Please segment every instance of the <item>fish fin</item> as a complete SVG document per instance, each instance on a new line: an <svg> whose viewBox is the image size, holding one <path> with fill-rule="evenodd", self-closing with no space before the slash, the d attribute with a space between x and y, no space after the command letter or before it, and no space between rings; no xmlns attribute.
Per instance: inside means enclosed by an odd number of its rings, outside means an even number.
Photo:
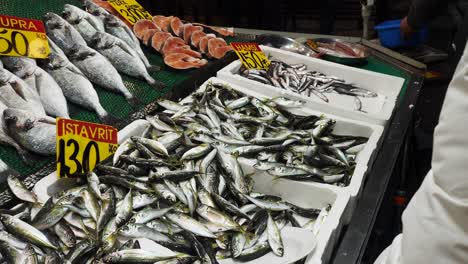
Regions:
<svg viewBox="0 0 468 264"><path fill-rule="evenodd" d="M157 90L164 89L166 86L166 84L160 81L153 79L151 80L147 80L152 82L149 82L150 85Z"/></svg>
<svg viewBox="0 0 468 264"><path fill-rule="evenodd" d="M156 65L152 65L148 67L147 66L147 71L150 72L157 72L161 71L161 67Z"/></svg>
<svg viewBox="0 0 468 264"><path fill-rule="evenodd" d="M49 124L56 125L56 119L48 116L43 116L45 117L40 117L35 120L38 122Z"/></svg>
<svg viewBox="0 0 468 264"><path fill-rule="evenodd" d="M34 165L38 160L38 158L34 155L30 153L26 150L19 146L19 147L16 148L16 150L22 161L26 164L30 166Z"/></svg>
<svg viewBox="0 0 468 264"><path fill-rule="evenodd" d="M26 97L25 96L23 89L22 91L22 86L20 84L17 80L10 82L10 85L16 93L18 95L24 100L27 101Z"/></svg>

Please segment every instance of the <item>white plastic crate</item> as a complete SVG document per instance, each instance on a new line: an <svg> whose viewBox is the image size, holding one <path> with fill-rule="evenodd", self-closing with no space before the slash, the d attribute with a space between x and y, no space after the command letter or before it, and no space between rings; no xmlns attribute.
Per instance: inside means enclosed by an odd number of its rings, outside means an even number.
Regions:
<svg viewBox="0 0 468 264"><path fill-rule="evenodd" d="M295 93L291 91L254 81L246 78L237 74L241 66L241 62L238 60L233 62L218 72L217 77L243 87L247 87L254 92L260 95L271 96L284 96L293 99L299 99L304 101L313 109L319 109L324 112L367 122L384 125L390 118L395 107L396 101L404 83L404 79L402 78L355 68L310 57L286 51L265 46L260 46L266 54L289 64L294 64L301 63L306 65L308 70L312 70L320 72L330 76L335 76L346 81L379 94L379 96L374 98L366 98L358 97L362 102L362 108L365 112L358 111L354 110L355 106L354 97L335 93L325 93L330 102L325 102L313 95L309 97Z"/></svg>
<svg viewBox="0 0 468 264"><path fill-rule="evenodd" d="M331 186L320 186L308 185L292 181L280 181L272 182L270 176L258 173L253 167L243 163L243 169L246 174L254 173L253 178L255 180L254 187L254 191L282 197L284 200L305 208L322 208L328 205L332 205L329 214L320 228L316 238L316 246L308 258L307 263L327 263L330 257L340 232L343 226L343 221L344 213L348 206L349 200L349 194L337 190ZM35 185L34 190L37 194L40 201L44 202L52 195L62 190L55 184L58 178L55 172L42 179ZM149 124L146 120L136 120L120 131L119 132L119 143L132 136L140 135ZM310 232L310 237L314 234L308 230L303 232ZM255 261L250 262L255 264Z"/></svg>
<svg viewBox="0 0 468 264"><path fill-rule="evenodd" d="M339 135L350 135L367 137L368 140L364 148L356 157L356 168L353 175L352 175L350 184L345 187L338 187L323 183L313 182L302 182L303 184L317 186L325 186L329 188L349 194L353 203L361 190L368 164L375 154L377 150L377 146L382 135L383 130L382 126L345 118L314 109L308 105L306 105L300 108L293 108L289 109L290 112L299 115L324 115L327 117L337 121L334 128L333 133ZM213 77L211 78L201 86L200 91L203 91L209 82L216 83L221 83L229 86L233 89L247 95L256 97L260 99L268 99L275 96L262 95L250 89ZM247 159L240 159L241 162L249 166L253 166L254 162ZM267 173L265 172L258 171L258 173ZM187 98L182 101L190 100ZM281 180L285 182L289 180Z"/></svg>

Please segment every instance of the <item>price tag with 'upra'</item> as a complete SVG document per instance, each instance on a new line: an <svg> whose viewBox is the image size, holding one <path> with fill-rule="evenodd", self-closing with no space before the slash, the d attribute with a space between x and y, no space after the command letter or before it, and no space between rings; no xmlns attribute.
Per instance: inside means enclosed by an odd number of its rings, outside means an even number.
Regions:
<svg viewBox="0 0 468 264"><path fill-rule="evenodd" d="M231 45L234 50L245 67L249 69L267 69L271 63L267 57L260 48L258 44L254 43L231 43Z"/></svg>
<svg viewBox="0 0 468 264"><path fill-rule="evenodd" d="M108 0L108 3L119 13L131 24L133 25L134 24L138 21L142 19L147 19L151 20L152 19L152 15L141 6L137 1L133 0Z"/></svg>
<svg viewBox="0 0 468 264"><path fill-rule="evenodd" d="M0 15L0 55L7 56L25 56L33 58L47 58L50 52L47 38L45 32L43 21L3 15Z"/></svg>
<svg viewBox="0 0 468 264"><path fill-rule="evenodd" d="M57 174L61 177L71 177L85 173L93 170L96 164L114 154L117 148L117 129L107 125L98 124L68 119L58 118L57 123Z"/></svg>

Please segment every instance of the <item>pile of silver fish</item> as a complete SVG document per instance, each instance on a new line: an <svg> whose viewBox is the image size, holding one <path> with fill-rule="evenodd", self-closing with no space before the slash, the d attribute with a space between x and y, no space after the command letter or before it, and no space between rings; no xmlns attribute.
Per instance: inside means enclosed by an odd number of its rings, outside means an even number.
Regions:
<svg viewBox="0 0 468 264"><path fill-rule="evenodd" d="M0 143L14 147L25 162L32 162L29 152L44 155L55 155L55 117L70 118L67 101L95 112L103 123L110 124L120 122L105 110L101 104L93 83L111 91L122 94L133 106L140 102L125 86L119 72L131 76L145 80L154 87L164 87L162 83L153 79L149 74L148 70L157 70L157 67L150 65L141 48L138 40L128 26L116 17L92 2L85 0L84 5L87 12L75 6L65 4L63 17L49 12L44 17L51 50L49 58L45 60L38 60L22 57L1 57L0 64Z"/></svg>
<svg viewBox="0 0 468 264"><path fill-rule="evenodd" d="M70 185L70 180L57 186L68 186L52 196L43 205L39 202L36 194L28 190L18 178L9 175L8 185L12 193L23 202L10 210L0 210L0 219L3 229L0 233L0 251L4 260L9 263L217 263L219 259L232 258L241 261L252 261L270 252L278 256L284 256L284 246L281 231L286 225L311 230L311 235L318 233L330 210L330 204L320 208L304 208L286 201L278 196L254 192L254 179L245 174L236 156L225 152L228 146L247 147L246 136L256 130L260 123L269 129L256 138L267 141L277 119L286 114L267 112L273 109L278 110L256 99L239 97L237 93L213 83L205 92L194 94L192 103L184 105L161 99L159 104L169 110L147 118L149 125L141 135L129 137L117 150L111 161L98 165L94 171L81 176L77 175L85 184ZM169 252L139 247L138 239L148 239L169 250ZM262 116L247 116L244 111L261 112ZM281 103L294 104L290 101L277 100ZM249 103L243 103L247 98Z"/></svg>
<svg viewBox="0 0 468 264"><path fill-rule="evenodd" d="M364 148L368 139L364 137L348 135L338 135L333 133L335 121L324 116L302 116L291 113L294 108L300 108L305 103L278 97L264 101L242 94L220 84L209 84L204 92L192 95L193 102L182 105L165 100L159 101L160 105L167 109L166 112L171 114L172 122L186 121L179 128L168 130L185 131L185 137L206 144L210 144L219 151L249 160L249 164L255 163L254 167L259 170L265 171L276 178L287 179L299 181L313 181L342 186L348 186L354 171L356 155ZM148 120L154 123L153 119Z"/></svg>
<svg viewBox="0 0 468 264"><path fill-rule="evenodd" d="M353 84L348 83L340 78L326 75L317 71L307 70L306 64L293 64L291 65L279 60L272 60L268 70L247 69L243 65L239 71L240 75L249 79L293 92L310 97L313 95L323 101L328 103L330 99L325 95L328 93L336 93L344 95L353 96L355 101L355 111L362 111L362 103L359 97L376 97L379 95L367 89L358 87Z"/></svg>

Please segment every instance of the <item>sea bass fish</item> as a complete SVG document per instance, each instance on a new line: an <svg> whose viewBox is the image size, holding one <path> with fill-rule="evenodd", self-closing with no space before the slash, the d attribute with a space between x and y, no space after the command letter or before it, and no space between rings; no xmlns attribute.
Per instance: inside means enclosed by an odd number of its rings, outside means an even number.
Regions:
<svg viewBox="0 0 468 264"><path fill-rule="evenodd" d="M102 55L96 51L86 46L77 45L70 51L69 58L74 65L77 66L90 81L103 87L104 88L114 92L123 94L129 103L133 105L137 104L138 100L125 86L120 75L111 63Z"/></svg>
<svg viewBox="0 0 468 264"><path fill-rule="evenodd" d="M47 32L48 37L56 44L67 54L74 45L87 45L84 39L76 29L60 16L54 13L48 12L44 17L45 24Z"/></svg>
<svg viewBox="0 0 468 264"><path fill-rule="evenodd" d="M44 116L46 115L45 111L38 94L21 79L15 75L4 68L0 68L0 99L5 105L9 107L22 109L28 111L35 114L39 116Z"/></svg>
<svg viewBox="0 0 468 264"><path fill-rule="evenodd" d="M42 66L57 82L61 88L65 96L69 101L88 109L96 112L99 118L105 123L111 123L115 121L111 115L104 109L100 103L98 95L92 84L81 71L81 70L71 63L65 55L57 51L53 51L49 56L47 62Z"/></svg>
<svg viewBox="0 0 468 264"><path fill-rule="evenodd" d="M98 19L85 11L73 5L65 4L64 6L64 10L62 14L63 18L73 26L81 35L88 44L89 44L92 38L96 32L103 32L105 31L103 23Z"/></svg>
<svg viewBox="0 0 468 264"><path fill-rule="evenodd" d="M135 51L122 40L103 32L97 32L93 37L90 45L107 58L119 72L138 78L145 80L147 83L156 88L162 88L164 84L153 79L149 74L145 66L138 56Z"/></svg>
<svg viewBox="0 0 468 264"><path fill-rule="evenodd" d="M11 136L25 148L33 152L44 155L55 155L56 151L56 129L55 120L49 117L38 117L34 114L20 109L9 108L4 111L4 116L5 124Z"/></svg>

